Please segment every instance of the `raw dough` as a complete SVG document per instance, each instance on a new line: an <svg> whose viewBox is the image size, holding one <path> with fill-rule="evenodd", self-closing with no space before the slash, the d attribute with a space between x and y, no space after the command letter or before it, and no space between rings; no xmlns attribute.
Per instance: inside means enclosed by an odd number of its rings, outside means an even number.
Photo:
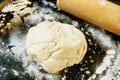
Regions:
<svg viewBox="0 0 120 80"><path fill-rule="evenodd" d="M87 45L86 40L84 35L81 31L77 29L73 26L71 25L58 22L56 22L44 21L36 26L31 28L28 33L27 36L26 44L26 48L27 52L31 58L33 58L36 62L40 63L47 72L51 73L55 73L67 67L71 66L75 64L78 64L83 58L85 54L87 49Z"/></svg>

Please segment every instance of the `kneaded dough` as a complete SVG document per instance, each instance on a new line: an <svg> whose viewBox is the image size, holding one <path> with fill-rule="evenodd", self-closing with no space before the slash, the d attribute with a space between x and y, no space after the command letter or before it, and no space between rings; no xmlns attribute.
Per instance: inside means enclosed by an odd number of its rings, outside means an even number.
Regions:
<svg viewBox="0 0 120 80"><path fill-rule="evenodd" d="M33 27L28 31L26 43L26 49L29 56L37 62L41 64L44 69L45 70L50 73L55 73L67 67L71 66L75 64L78 64L83 58L85 54L87 49L87 45L85 37L83 33L79 30L73 26L68 24L57 22L55 22L45 21L41 23L34 27Z"/></svg>

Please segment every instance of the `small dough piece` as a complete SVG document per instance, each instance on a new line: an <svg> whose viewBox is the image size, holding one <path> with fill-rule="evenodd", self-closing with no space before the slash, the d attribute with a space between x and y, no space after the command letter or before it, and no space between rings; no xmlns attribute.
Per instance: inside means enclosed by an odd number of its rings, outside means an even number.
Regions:
<svg viewBox="0 0 120 80"><path fill-rule="evenodd" d="M86 40L84 35L81 31L77 29L73 26L68 24L57 22L44 21L36 26L31 28L28 33L27 36L26 45L26 49L29 56L34 59L34 60L42 65L44 69L45 70L50 73L55 73L67 67L71 66L75 64L78 64L83 58L85 54L87 49L87 45Z"/></svg>

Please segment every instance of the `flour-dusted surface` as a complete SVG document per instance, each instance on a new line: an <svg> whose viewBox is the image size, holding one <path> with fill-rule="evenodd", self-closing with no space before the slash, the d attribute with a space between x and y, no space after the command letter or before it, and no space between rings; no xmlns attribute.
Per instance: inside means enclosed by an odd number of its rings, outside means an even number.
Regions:
<svg viewBox="0 0 120 80"><path fill-rule="evenodd" d="M120 42L120 38L117 36L105 31L104 30L97 27L77 18L63 12L58 9L57 9L55 5L49 2L46 2L46 0L42 0L41 2L40 0L40 7L32 16L31 14L31 19L27 22L26 22L25 26L23 26L19 29L12 33L12 34L1 39L0 40L0 80L47 80L119 80L120 78ZM49 74L44 71L40 64L39 64L35 62L27 55L25 47L26 35L27 32L29 28L34 26L41 22L45 20L54 21L59 21L63 23L66 23L74 25L74 26L82 31L85 35L87 39L88 47L87 53L86 54L83 60L80 64L67 68L60 73L56 74Z"/></svg>
<svg viewBox="0 0 120 80"><path fill-rule="evenodd" d="M105 34L105 32L101 30L101 31L97 29L91 28L89 28L90 32L94 35L94 37L106 50L106 55L103 60L100 66L98 66L95 73L98 77L95 79L106 80L106 79L113 80L119 80L120 77L117 76L119 76L118 72L119 74L119 65L120 67L119 63L117 63L117 66L116 63L117 62L119 62L119 59L117 58L119 55L119 50L120 52L119 45L120 45L119 41L117 42L116 42L112 39L111 35L109 35ZM99 35L96 35L97 34Z"/></svg>
<svg viewBox="0 0 120 80"><path fill-rule="evenodd" d="M24 23L26 23L29 18L30 15L34 13L34 11L38 8L37 3L29 1L30 0L11 0L9 4L2 9L0 11L0 37L5 36L3 35L9 34L17 28L21 27L20 26L24 25Z"/></svg>

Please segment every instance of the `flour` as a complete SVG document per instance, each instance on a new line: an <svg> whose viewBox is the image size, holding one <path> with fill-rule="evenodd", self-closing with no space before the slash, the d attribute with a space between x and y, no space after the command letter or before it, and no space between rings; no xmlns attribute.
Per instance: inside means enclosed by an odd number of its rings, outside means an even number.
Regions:
<svg viewBox="0 0 120 80"><path fill-rule="evenodd" d="M106 50L106 54L107 54L104 58L100 66L97 67L95 74L97 74L99 78L101 80L115 80L113 79L118 80L117 76L120 76L118 73L119 73L119 69L120 63L119 65L120 59L117 57L120 57L120 56L119 52L120 54L120 50L119 48L116 44L112 39L110 35L105 34L104 30L100 29L102 30L99 30L95 28L89 28L89 30L97 41L99 42L101 46L103 46ZM90 77L90 80L92 80L91 78L93 77ZM98 78L95 78L95 80L98 79Z"/></svg>

